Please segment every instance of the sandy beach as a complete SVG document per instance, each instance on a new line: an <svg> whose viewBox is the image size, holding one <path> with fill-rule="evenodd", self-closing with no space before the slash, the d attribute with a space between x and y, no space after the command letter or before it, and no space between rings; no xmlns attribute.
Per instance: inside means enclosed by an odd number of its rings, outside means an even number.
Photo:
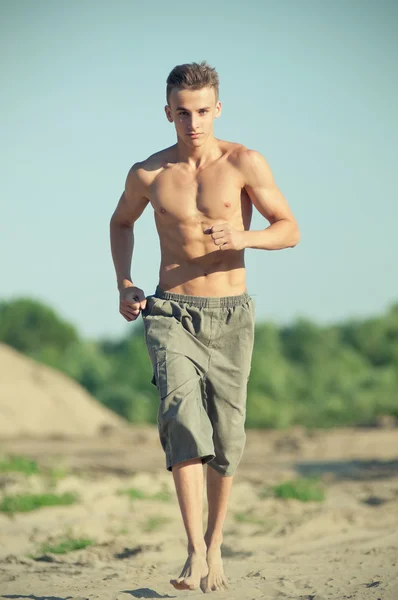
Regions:
<svg viewBox="0 0 398 600"><path fill-rule="evenodd" d="M345 429L307 433L300 429L282 432L249 430L245 454L235 479L225 530L223 553L229 590L212 594L227 599L362 600L397 600L398 593L398 428L382 429ZM168 580L179 574L186 557L186 542L171 475L164 467L164 459L155 427L142 426L90 437L19 437L0 440L2 455L18 454L35 459L40 466L65 470L51 489L58 493L77 492L80 502L69 506L46 507L26 513L0 514L0 598L25 598L54 600L152 598L187 598L202 595L201 591L186 592L174 590ZM283 500L267 492L271 486L288 480L317 475L325 492L324 502L303 502L293 499ZM4 473L0 478L2 495L49 490L49 478L42 474ZM41 553L42 544L53 543L66 536L93 539L91 546L65 554ZM135 499L120 491L134 489Z"/></svg>

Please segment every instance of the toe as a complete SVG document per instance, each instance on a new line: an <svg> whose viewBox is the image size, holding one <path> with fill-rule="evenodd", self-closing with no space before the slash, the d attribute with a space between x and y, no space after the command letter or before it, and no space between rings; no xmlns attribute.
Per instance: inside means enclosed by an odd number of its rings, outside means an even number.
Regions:
<svg viewBox="0 0 398 600"><path fill-rule="evenodd" d="M183 577L179 577L178 579L177 577L175 588L181 590L193 590L197 588L198 586L193 579L189 577L185 578Z"/></svg>
<svg viewBox="0 0 398 600"><path fill-rule="evenodd" d="M207 587L207 577L205 577L201 579L200 584L200 588L203 593L206 593Z"/></svg>

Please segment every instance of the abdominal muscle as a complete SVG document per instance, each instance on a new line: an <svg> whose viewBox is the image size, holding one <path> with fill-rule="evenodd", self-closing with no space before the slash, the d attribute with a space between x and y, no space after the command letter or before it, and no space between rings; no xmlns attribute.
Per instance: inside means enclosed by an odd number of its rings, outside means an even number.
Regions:
<svg viewBox="0 0 398 600"><path fill-rule="evenodd" d="M244 259L244 250L220 250L210 235L203 232L214 223L203 221L191 223L168 223L157 220L157 227L160 240L161 252L161 261L159 277L159 285L162 290L180 294L199 296L219 297L243 294L246 290L246 279Z"/></svg>

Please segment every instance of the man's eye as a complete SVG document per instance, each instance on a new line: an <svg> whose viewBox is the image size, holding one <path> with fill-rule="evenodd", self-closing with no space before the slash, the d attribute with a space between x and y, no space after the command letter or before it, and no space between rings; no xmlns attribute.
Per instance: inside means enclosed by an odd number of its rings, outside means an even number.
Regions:
<svg viewBox="0 0 398 600"><path fill-rule="evenodd" d="M205 110L200 111L201 114L205 114L209 111Z"/></svg>

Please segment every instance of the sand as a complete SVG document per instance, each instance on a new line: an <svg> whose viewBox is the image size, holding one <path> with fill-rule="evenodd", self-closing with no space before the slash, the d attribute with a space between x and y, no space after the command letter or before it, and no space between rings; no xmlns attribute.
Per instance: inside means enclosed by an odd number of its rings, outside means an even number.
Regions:
<svg viewBox="0 0 398 600"><path fill-rule="evenodd" d="M186 558L186 540L171 475L166 469L156 427L133 427L102 406L75 382L50 368L35 362L0 344L0 455L18 454L35 459L43 469L55 467L65 475L54 481L44 474L28 476L16 473L0 473L0 502L6 494L42 492L76 492L81 500L70 506L50 507L10 516L0 512L0 598L30 598L34 600L60 600L150 598L185 598L202 596L201 590L187 592L174 590L168 580L179 575ZM345 429L307 433L299 428L286 432L248 431L245 453L234 482L224 535L223 556L230 590L211 594L224 599L359 600L398 600L398 430L390 418L379 421L386 428L363 430ZM317 474L326 492L326 499L322 503L284 500L260 492L283 480ZM94 543L88 547L61 555L40 550L44 543L58 543L64 537L91 538ZM133 500L120 490L137 489L144 497Z"/></svg>
<svg viewBox="0 0 398 600"><path fill-rule="evenodd" d="M0 343L0 437L32 435L38 436L47 435L57 436L70 435L96 435L114 428L119 429L124 427L125 421L113 412L101 405L77 383L65 375L43 364L36 362L4 344Z"/></svg>
<svg viewBox="0 0 398 600"><path fill-rule="evenodd" d="M224 564L229 583L229 591L212 593L214 597L232 599L357 600L398 600L398 429L316 431L309 435L297 428L288 432L249 431L245 455L235 478L224 536ZM46 508L9 517L0 513L0 598L69 599L188 598L202 596L202 591L176 591L168 581L179 574L185 559L186 542L170 472L166 471L156 429L151 427L131 427L128 432L111 434L106 437L79 437L60 439L18 437L0 441L0 450L4 453L24 454L47 466L60 464L70 469L70 474L56 482L56 492L77 491L81 497L79 504L66 507ZM327 497L322 503L260 497L259 492L266 486L314 473L320 475ZM40 474L29 477L10 473L0 476L1 493L45 490L49 482ZM58 540L63 535L93 538L94 545L62 555L39 553L41 543ZM167 490L171 496L169 501L148 498L133 500L117 491L133 487L149 496Z"/></svg>

